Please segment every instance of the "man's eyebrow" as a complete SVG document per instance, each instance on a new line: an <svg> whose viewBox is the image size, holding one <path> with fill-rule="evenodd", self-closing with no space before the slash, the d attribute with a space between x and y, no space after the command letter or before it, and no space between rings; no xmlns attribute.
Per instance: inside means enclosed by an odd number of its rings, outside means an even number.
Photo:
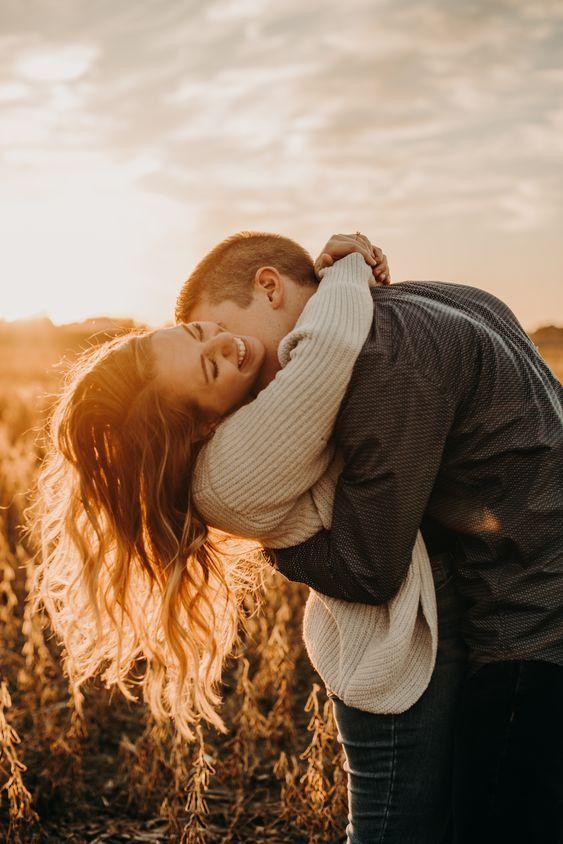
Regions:
<svg viewBox="0 0 563 844"><path fill-rule="evenodd" d="M186 332L190 334L193 339L200 340L201 338L197 336L189 325L182 323L181 324ZM206 383L209 383L209 377L205 366L204 357L202 353L200 356L200 360L203 372Z"/></svg>

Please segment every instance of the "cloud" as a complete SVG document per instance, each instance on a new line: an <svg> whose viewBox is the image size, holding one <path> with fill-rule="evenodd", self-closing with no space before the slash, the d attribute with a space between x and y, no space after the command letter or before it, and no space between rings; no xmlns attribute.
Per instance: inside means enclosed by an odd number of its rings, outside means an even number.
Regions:
<svg viewBox="0 0 563 844"><path fill-rule="evenodd" d="M14 71L17 76L32 81L54 83L74 80L82 76L91 68L99 52L95 46L81 45L68 45L64 47L33 49L20 56L15 65Z"/></svg>
<svg viewBox="0 0 563 844"><path fill-rule="evenodd" d="M119 174L134 196L143 193L189 214L193 255L231 231L245 226L304 232L302 237L317 240L339 220L357 220L362 214L385 234L419 232L422 226L450 225L453 219L493 232L532 231L554 223L563 212L563 113L559 105L563 68L563 7L555 0L516 5L512 0L475 0L465 4L442 0L350 0L346 9L325 1L217 0L202 4L181 0L151 0L147 3L73 0L48 0L30 16L20 4L4 4L0 11L0 123L0 179L25 196L74 174L86 191L95 191L105 165L109 180ZM88 167L99 175L88 179Z"/></svg>

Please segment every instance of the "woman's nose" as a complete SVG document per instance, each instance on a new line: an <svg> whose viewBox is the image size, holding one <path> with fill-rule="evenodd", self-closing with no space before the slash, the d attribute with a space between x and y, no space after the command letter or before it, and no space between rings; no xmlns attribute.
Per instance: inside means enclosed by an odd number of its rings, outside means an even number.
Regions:
<svg viewBox="0 0 563 844"><path fill-rule="evenodd" d="M236 356L235 342L232 334L222 331L210 338L207 342L209 350L216 353L221 353L226 357Z"/></svg>

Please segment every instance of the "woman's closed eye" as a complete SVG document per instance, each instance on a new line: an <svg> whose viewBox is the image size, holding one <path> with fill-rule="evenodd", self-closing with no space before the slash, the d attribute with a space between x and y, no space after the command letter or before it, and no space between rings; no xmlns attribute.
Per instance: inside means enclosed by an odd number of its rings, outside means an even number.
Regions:
<svg viewBox="0 0 563 844"><path fill-rule="evenodd" d="M211 365L213 378L216 379L218 376L218 366L215 359L207 356L207 359ZM200 341L203 341L204 337L203 329L199 323L193 323L193 324L197 331L199 336Z"/></svg>

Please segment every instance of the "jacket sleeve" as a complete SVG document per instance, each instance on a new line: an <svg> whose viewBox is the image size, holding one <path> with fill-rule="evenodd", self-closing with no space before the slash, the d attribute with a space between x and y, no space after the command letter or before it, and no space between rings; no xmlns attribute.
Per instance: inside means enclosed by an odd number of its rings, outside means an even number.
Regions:
<svg viewBox="0 0 563 844"><path fill-rule="evenodd" d="M336 486L331 530L323 530L302 543L286 549L268 549L271 564L289 579L304 583L324 594L349 601L376 604L385 603L397 593L408 569L417 532L438 472L454 412L447 399L433 383L414 369L391 365L387 362L373 381L373 392L369 395L368 386L357 379L350 392L336 431L337 444L344 455L345 466Z"/></svg>

